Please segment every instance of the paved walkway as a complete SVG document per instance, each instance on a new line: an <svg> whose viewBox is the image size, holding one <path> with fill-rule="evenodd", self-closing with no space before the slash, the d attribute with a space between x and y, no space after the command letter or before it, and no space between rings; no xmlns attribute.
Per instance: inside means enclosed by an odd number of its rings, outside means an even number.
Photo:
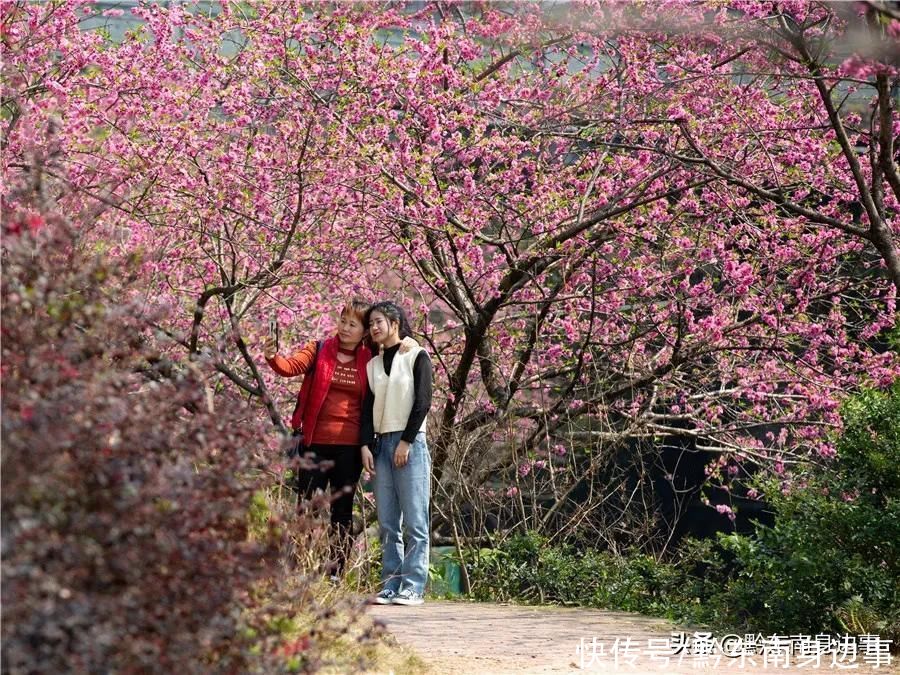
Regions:
<svg viewBox="0 0 900 675"><path fill-rule="evenodd" d="M665 621L627 613L579 608L535 607L478 603L434 601L419 607L372 606L370 615L384 624L399 643L415 651L430 667L432 675L506 674L612 673L685 675L701 673L786 673L786 668L763 668L760 657L753 663L739 659L702 660L698 657L672 657L673 627ZM838 669L832 667L832 657L824 655L819 666L791 667L789 673L819 673L894 674L900 672L896 655L892 667L871 668L864 663L860 652L855 667Z"/></svg>

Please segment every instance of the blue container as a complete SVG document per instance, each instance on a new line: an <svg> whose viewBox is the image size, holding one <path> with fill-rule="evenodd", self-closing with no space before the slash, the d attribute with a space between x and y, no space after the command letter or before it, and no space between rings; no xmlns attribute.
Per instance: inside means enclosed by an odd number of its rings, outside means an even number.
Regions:
<svg viewBox="0 0 900 675"><path fill-rule="evenodd" d="M449 546L431 547L430 554L429 588L432 594L443 596L452 595L461 595L461 574L460 567L454 558L456 551L455 547Z"/></svg>

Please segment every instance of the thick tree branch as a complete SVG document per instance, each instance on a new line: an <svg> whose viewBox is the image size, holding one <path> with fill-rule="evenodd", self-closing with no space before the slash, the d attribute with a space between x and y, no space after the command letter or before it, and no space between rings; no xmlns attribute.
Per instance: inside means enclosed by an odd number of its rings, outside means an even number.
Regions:
<svg viewBox="0 0 900 675"><path fill-rule="evenodd" d="M876 87L878 95L879 145L879 156L880 166L885 178L890 186L896 199L900 202L900 174L895 156L893 132L894 120L894 100L890 92L890 84L887 74L881 73L876 76Z"/></svg>

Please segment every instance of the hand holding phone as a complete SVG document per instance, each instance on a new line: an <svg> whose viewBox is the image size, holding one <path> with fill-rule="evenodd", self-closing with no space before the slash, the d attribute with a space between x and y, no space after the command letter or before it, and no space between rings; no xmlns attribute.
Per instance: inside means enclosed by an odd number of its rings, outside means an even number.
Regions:
<svg viewBox="0 0 900 675"><path fill-rule="evenodd" d="M277 319L274 315L269 318L268 337L264 346L264 354L266 358L273 358L278 352L280 344L279 335L279 327Z"/></svg>

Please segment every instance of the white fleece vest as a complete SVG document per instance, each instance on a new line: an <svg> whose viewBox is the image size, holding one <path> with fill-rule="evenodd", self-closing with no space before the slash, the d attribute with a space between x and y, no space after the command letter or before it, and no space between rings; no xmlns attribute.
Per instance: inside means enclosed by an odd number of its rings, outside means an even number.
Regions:
<svg viewBox="0 0 900 675"><path fill-rule="evenodd" d="M418 354L423 351L421 347L416 347L404 354L397 352L393 358L390 375L385 374L383 354L379 354L367 363L367 374L369 385L374 394L373 419L375 433L381 434L405 430L414 402L414 386L413 367ZM424 433L427 421L423 420L420 430Z"/></svg>

